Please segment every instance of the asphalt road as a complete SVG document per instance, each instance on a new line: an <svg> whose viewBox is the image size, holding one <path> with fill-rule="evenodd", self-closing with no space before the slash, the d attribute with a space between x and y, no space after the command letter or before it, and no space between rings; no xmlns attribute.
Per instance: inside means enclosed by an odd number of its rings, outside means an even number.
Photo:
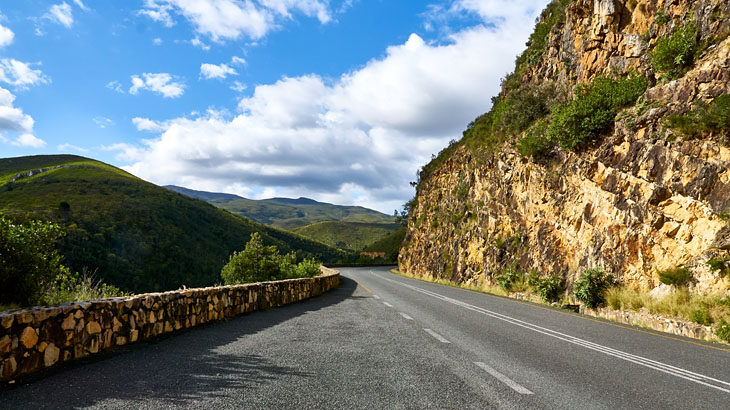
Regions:
<svg viewBox="0 0 730 410"><path fill-rule="evenodd" d="M383 268L342 268L343 282L339 288L314 299L191 330L155 342L137 345L90 362L66 367L42 379L0 392L0 408L278 408L565 408L730 409L730 347L702 342L590 318L551 308L400 277Z"/></svg>

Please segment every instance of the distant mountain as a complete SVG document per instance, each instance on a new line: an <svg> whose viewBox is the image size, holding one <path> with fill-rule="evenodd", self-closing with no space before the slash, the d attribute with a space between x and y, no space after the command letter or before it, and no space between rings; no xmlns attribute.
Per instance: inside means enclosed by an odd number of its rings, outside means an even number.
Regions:
<svg viewBox="0 0 730 410"><path fill-rule="evenodd" d="M320 222L331 221L359 222L364 223L394 223L392 216L370 209L358 206L346 206L329 204L302 197L297 199L283 198L275 198L260 200L254 200L240 197L235 195L191 190L175 186L167 186L168 189L193 197L203 199L216 206L261 223L288 230Z"/></svg>
<svg viewBox="0 0 730 410"><path fill-rule="evenodd" d="M88 269L106 282L131 291L139 292L175 289L183 285L190 287L212 285L220 280L220 270L234 250L241 250L253 232L259 232L267 245L275 245L283 252L296 251L300 257L312 256L326 262L345 262L350 255L340 250L295 234L267 226L233 214L200 200L176 193L140 179L118 168L87 158L69 155L0 158L0 214L20 222L30 219L51 220L64 226L67 234L60 244L66 265L77 271Z"/></svg>
<svg viewBox="0 0 730 410"><path fill-rule="evenodd" d="M163 187L190 197L203 200L208 202L216 199L227 200L244 199L237 195L232 194L220 193L215 193L203 191L199 191L177 186L173 185L167 185Z"/></svg>
<svg viewBox="0 0 730 410"><path fill-rule="evenodd" d="M337 221L328 221L324 222L318 222L310 225L294 228L292 231L323 243L343 249L358 251L362 250L367 245L369 245L401 227L401 224L391 223L369 223Z"/></svg>

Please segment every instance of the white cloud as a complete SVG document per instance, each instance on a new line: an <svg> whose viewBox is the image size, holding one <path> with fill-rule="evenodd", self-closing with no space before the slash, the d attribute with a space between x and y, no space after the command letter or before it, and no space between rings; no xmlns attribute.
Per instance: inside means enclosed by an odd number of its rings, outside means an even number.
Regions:
<svg viewBox="0 0 730 410"><path fill-rule="evenodd" d="M90 150L67 143L64 144L61 144L57 146L57 150L61 152L69 152L73 151L83 153L88 153L89 151Z"/></svg>
<svg viewBox="0 0 730 410"><path fill-rule="evenodd" d="M84 11L88 11L90 9L81 1L83 0L73 0L74 3L80 8Z"/></svg>
<svg viewBox="0 0 730 410"><path fill-rule="evenodd" d="M65 2L53 5L49 10L44 16L46 18L57 23L69 28L72 26L74 21L73 18L71 6Z"/></svg>
<svg viewBox="0 0 730 410"><path fill-rule="evenodd" d="M13 106L15 96L9 91L1 87L0 88L0 132L4 132L11 131L29 133L33 131L34 121L31 116L24 114L22 110Z"/></svg>
<svg viewBox="0 0 730 410"><path fill-rule="evenodd" d="M131 120L135 126L139 131L162 132L168 128L169 124L163 122L159 122L151 120L147 118L136 117Z"/></svg>
<svg viewBox="0 0 730 410"><path fill-rule="evenodd" d="M229 75L237 75L238 73L232 68L225 64L215 65L214 64L202 63L200 69L200 77L207 79L225 79Z"/></svg>
<svg viewBox="0 0 730 410"><path fill-rule="evenodd" d="M144 7L138 13L161 23L167 27L172 27L176 23L172 17L176 14L181 15L192 24L196 33L207 37L216 42L239 39L244 36L253 39L259 39L276 27L277 17L291 20L293 11L301 13L309 17L315 17L323 24L332 20L327 0L260 0L256 2L248 0L145 0Z"/></svg>
<svg viewBox="0 0 730 410"><path fill-rule="evenodd" d="M190 39L190 44L194 46L202 49L206 51L210 50L210 46L205 43L201 41L199 37L196 37L191 40Z"/></svg>
<svg viewBox="0 0 730 410"><path fill-rule="evenodd" d="M31 64L12 59L2 58L4 59L0 59L0 82L4 82L20 89L27 89L29 86L41 84L50 82L49 80L40 70L31 68Z"/></svg>
<svg viewBox="0 0 730 410"><path fill-rule="evenodd" d="M110 81L110 82L106 84L106 88L113 90L119 93L124 94L124 90L121 83L120 82L115 80L116 81Z"/></svg>
<svg viewBox="0 0 730 410"><path fill-rule="evenodd" d="M116 159L122 161L136 161L143 157L142 156L143 149L124 143L119 143L106 146L101 146L100 148L105 151L117 151Z"/></svg>
<svg viewBox="0 0 730 410"><path fill-rule="evenodd" d="M144 73L140 76L136 75L131 76L132 85L128 92L131 94L136 95L140 89L155 92L161 95L165 98L175 98L183 95L185 86L178 77L175 77L167 73Z"/></svg>
<svg viewBox="0 0 730 410"><path fill-rule="evenodd" d="M24 147L41 148L45 146L46 142L38 138L31 134L21 134L17 139L11 142L12 145Z"/></svg>
<svg viewBox="0 0 730 410"><path fill-rule="evenodd" d="M239 81L235 80L233 83L230 87L231 90L235 91L240 93L247 89L247 86Z"/></svg>
<svg viewBox="0 0 730 410"><path fill-rule="evenodd" d="M233 56L231 60L231 64L236 65L244 65L246 64L246 60L244 58L236 56Z"/></svg>
<svg viewBox="0 0 730 410"><path fill-rule="evenodd" d="M103 129L107 127L114 126L115 122L112 120L108 118L101 116L92 119L93 121L98 127Z"/></svg>
<svg viewBox="0 0 730 410"><path fill-rule="evenodd" d="M535 15L513 11L505 0L505 15L499 24L479 25L454 33L442 43L427 43L415 33L403 44L389 47L383 57L369 61L360 68L334 79L325 79L315 74L283 78L275 83L255 86L252 96L240 99L240 113L233 118L211 115L174 118L157 124L160 135L135 148L133 161L125 169L141 177L160 184L172 183L201 189L229 192L272 192L284 196L306 196L335 203L354 203L391 213L413 194L408 182L414 179L416 170L451 139L459 137L466 124L489 108L490 98L499 92L499 79L513 68L514 57L521 51L532 27ZM475 13L482 9L464 9L460 12Z"/></svg>
<svg viewBox="0 0 730 410"><path fill-rule="evenodd" d="M8 28L1 25L0 26L0 47L4 47L7 46L13 42L14 36L14 35L13 31Z"/></svg>
<svg viewBox="0 0 730 410"><path fill-rule="evenodd" d="M154 38L153 40L153 44L157 46L159 46L163 44L163 40L160 38Z"/></svg>

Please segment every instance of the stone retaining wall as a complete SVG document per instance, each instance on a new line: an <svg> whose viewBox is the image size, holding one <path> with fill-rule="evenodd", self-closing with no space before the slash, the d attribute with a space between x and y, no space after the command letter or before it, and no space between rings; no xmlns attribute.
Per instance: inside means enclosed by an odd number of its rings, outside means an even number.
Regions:
<svg viewBox="0 0 730 410"><path fill-rule="evenodd" d="M160 335L257 310L284 305L319 295L339 285L340 280L339 271L322 267L323 275L316 277L239 285L179 290L69 304L53 307L36 307L0 313L0 381L6 381L53 366L59 363L81 358L120 346L152 338Z"/></svg>

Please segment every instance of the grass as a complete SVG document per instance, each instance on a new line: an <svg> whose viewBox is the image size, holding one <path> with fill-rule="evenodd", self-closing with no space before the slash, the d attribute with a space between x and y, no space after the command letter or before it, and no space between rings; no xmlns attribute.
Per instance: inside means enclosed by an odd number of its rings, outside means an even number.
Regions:
<svg viewBox="0 0 730 410"><path fill-rule="evenodd" d="M725 320L730 320L730 298L714 295L702 295L689 292L686 288L672 289L665 297L657 298L650 295L648 291L634 289L626 287L611 287L605 293L605 299L608 306L614 309L632 310L637 311L644 308L653 313L708 325Z"/></svg>
<svg viewBox="0 0 730 410"><path fill-rule="evenodd" d="M0 186L0 213L17 222L39 219L52 221L62 226L67 233L59 246L65 265L75 272L96 271L103 282L134 293L175 289L181 286L196 287L209 286L219 279L220 270L234 250L241 250L253 232L259 232L267 245L275 245L285 253L295 251L300 259L311 257L330 263L350 261L351 254L301 236L254 222L213 206L144 181L109 165L86 158L68 155L0 158L0 179L7 181L21 172L60 165L65 166Z"/></svg>
<svg viewBox="0 0 730 410"><path fill-rule="evenodd" d="M390 262L394 263L397 262L398 256L406 234L406 226L402 226L384 237L366 246L363 250L370 252L384 252L386 256L385 258L386 262Z"/></svg>

